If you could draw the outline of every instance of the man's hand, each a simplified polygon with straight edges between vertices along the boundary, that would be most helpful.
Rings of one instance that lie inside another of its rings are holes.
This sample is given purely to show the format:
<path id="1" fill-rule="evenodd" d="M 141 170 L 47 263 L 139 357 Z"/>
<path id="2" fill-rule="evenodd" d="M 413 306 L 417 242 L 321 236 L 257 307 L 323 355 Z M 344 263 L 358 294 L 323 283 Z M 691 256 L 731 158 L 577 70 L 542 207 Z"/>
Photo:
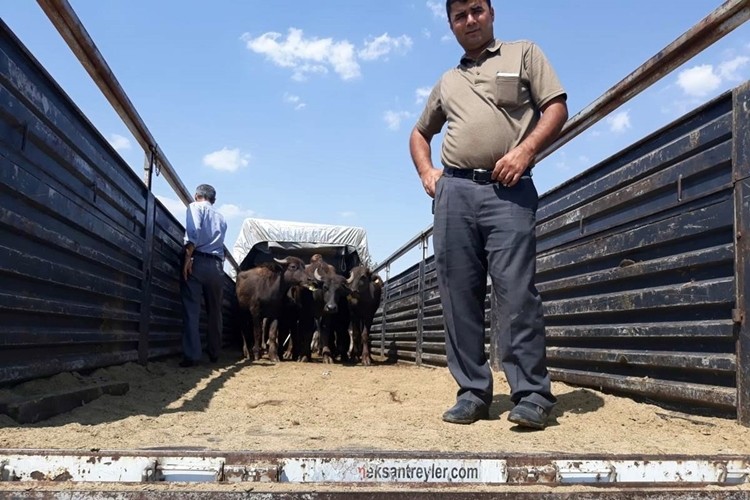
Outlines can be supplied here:
<path id="1" fill-rule="evenodd" d="M 424 188 L 427 194 L 432 198 L 436 197 L 435 196 L 436 185 L 437 181 L 443 174 L 442 170 L 434 168 L 430 168 L 430 169 L 419 175 L 421 180 Z"/>
<path id="2" fill-rule="evenodd" d="M 189 277 L 192 273 L 192 265 L 193 261 L 192 257 L 188 256 L 186 256 L 183 268 L 182 274 L 184 281 L 187 281 Z"/>
<path id="3" fill-rule="evenodd" d="M 536 154 L 540 152 L 557 138 L 568 116 L 566 101 L 566 96 L 562 95 L 551 100 L 541 108 L 542 116 L 532 132 L 518 145 L 497 161 L 492 174 L 492 178 L 507 187 L 515 186 L 525 171 L 535 159 Z"/>
<path id="4" fill-rule="evenodd" d="M 533 154 L 522 144 L 511 150 L 497 161 L 492 173 L 492 179 L 507 187 L 511 187 L 518 183 L 521 177 L 533 160 Z"/>

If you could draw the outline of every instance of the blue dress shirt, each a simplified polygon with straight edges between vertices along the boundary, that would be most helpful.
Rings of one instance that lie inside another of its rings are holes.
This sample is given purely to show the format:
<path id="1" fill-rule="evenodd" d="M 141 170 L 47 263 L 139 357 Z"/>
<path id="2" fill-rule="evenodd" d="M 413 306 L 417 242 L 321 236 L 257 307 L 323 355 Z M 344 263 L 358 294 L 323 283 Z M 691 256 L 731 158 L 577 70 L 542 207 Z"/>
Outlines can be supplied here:
<path id="1" fill-rule="evenodd" d="M 187 208 L 186 221 L 186 233 L 184 239 L 185 245 L 189 242 L 193 243 L 196 251 L 204 253 L 213 254 L 223 258 L 224 254 L 224 242 L 227 226 L 223 215 L 214 209 L 213 205 L 207 201 L 192 202 Z"/>

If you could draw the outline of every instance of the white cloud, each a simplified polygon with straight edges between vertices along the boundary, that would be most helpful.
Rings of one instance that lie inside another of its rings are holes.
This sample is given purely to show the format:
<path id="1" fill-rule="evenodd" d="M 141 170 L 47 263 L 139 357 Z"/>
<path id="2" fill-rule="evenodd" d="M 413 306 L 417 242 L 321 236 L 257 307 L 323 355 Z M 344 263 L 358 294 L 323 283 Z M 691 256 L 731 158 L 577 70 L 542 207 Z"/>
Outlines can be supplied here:
<path id="1" fill-rule="evenodd" d="M 240 217 L 242 218 L 246 218 L 255 216 L 255 212 L 253 210 L 245 209 L 233 204 L 223 204 L 217 208 L 217 211 L 221 213 L 227 219 L 231 219 Z"/>
<path id="2" fill-rule="evenodd" d="M 619 133 L 623 132 L 631 127 L 629 112 L 629 110 L 625 110 L 623 111 L 619 111 L 610 116 L 607 117 L 607 122 L 612 132 Z"/>
<path id="3" fill-rule="evenodd" d="M 708 95 L 719 87 L 721 83 L 721 77 L 715 73 L 712 65 L 700 65 L 684 70 L 679 73 L 677 83 L 687 95 L 698 97 L 702 97 Z"/>
<path id="4" fill-rule="evenodd" d="M 447 18 L 445 8 L 445 2 L 438 0 L 427 0 L 426 4 L 428 8 L 432 13 L 434 17 L 440 18 L 447 21 Z"/>
<path id="5" fill-rule="evenodd" d="M 446 34 L 442 36 L 440 40 L 442 43 L 446 43 L 450 42 L 455 41 L 455 38 L 453 34 L 452 33 L 450 34 Z"/>
<path id="6" fill-rule="evenodd" d="M 423 37 L 427 39 L 430 39 L 431 37 L 431 32 L 429 29 L 425 28 L 423 28 L 421 32 Z"/>
<path id="7" fill-rule="evenodd" d="M 185 225 L 186 213 L 186 206 L 182 201 L 170 198 L 164 196 L 156 195 L 156 197 L 165 207 L 181 224 Z"/>
<path id="8" fill-rule="evenodd" d="M 417 89 L 416 90 L 416 104 L 420 104 L 424 103 L 429 96 L 431 92 L 432 89 L 428 87 L 421 87 Z"/>
<path id="9" fill-rule="evenodd" d="M 352 79 L 360 76 L 360 68 L 356 58 L 354 46 L 346 40 L 336 41 L 330 38 L 319 39 L 314 37 L 305 39 L 302 29 L 290 28 L 285 39 L 282 34 L 274 32 L 267 32 L 254 39 L 247 32 L 241 36 L 248 49 L 256 53 L 261 54 L 278 66 L 293 69 L 293 79 L 300 80 L 305 80 L 310 73 L 327 73 L 330 67 L 344 80 Z"/>
<path id="10" fill-rule="evenodd" d="M 398 130 L 403 120 L 411 117 L 411 113 L 404 111 L 393 111 L 389 110 L 384 113 L 383 118 L 387 125 L 389 129 L 394 130 Z"/>
<path id="11" fill-rule="evenodd" d="M 410 37 L 405 35 L 395 38 L 389 36 L 387 32 L 376 38 L 366 40 L 364 44 L 364 48 L 357 52 L 360 58 L 367 61 L 376 60 L 388 55 L 392 51 L 396 51 L 403 53 L 407 51 L 411 48 L 413 43 Z"/>
<path id="12" fill-rule="evenodd" d="M 347 40 L 336 41 L 331 38 L 306 37 L 301 29 L 289 28 L 286 37 L 276 32 L 268 32 L 254 38 L 247 32 L 240 37 L 245 43 L 248 50 L 262 55 L 278 66 L 291 69 L 293 80 L 304 81 L 313 74 L 325 74 L 333 70 L 342 80 L 349 80 L 362 76 L 358 58 L 365 61 L 371 61 L 384 58 L 392 52 L 404 53 L 412 47 L 414 41 L 408 36 L 391 37 L 387 34 L 365 40 L 361 49 L 357 51 L 354 45 Z"/>
<path id="13" fill-rule="evenodd" d="M 109 135 L 108 141 L 113 148 L 117 151 L 127 150 L 131 149 L 131 143 L 129 139 L 121 135 L 114 133 Z"/>
<path id="14" fill-rule="evenodd" d="M 301 98 L 299 96 L 287 93 L 284 93 L 283 101 L 293 106 L 295 110 L 300 110 L 306 107 L 306 103 L 302 102 Z"/>
<path id="15" fill-rule="evenodd" d="M 241 153 L 238 148 L 230 149 L 225 147 L 220 150 L 207 154 L 203 158 L 203 163 L 204 165 L 220 171 L 235 172 L 240 168 L 248 165 L 250 157 L 250 155 Z"/>
<path id="16" fill-rule="evenodd" d="M 750 58 L 746 56 L 738 56 L 733 59 L 720 63 L 718 67 L 718 74 L 723 80 L 732 81 L 740 81 L 744 79 L 739 73 L 739 70 L 744 67 L 750 62 Z"/>
<path id="17" fill-rule="evenodd" d="M 340 212 L 339 215 L 344 218 L 351 218 L 356 216 L 356 212 L 350 211 L 343 211 L 345 212 Z"/>

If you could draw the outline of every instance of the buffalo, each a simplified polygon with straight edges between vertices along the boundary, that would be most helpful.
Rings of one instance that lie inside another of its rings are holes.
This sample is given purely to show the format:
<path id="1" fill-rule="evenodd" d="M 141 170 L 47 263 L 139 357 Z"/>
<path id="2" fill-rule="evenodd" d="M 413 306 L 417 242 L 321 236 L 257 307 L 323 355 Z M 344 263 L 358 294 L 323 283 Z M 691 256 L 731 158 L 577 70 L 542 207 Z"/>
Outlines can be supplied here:
<path id="1" fill-rule="evenodd" d="M 277 348 L 278 326 L 279 321 L 282 317 L 285 297 L 290 287 L 297 285 L 307 286 L 311 280 L 305 272 L 305 263 L 297 257 L 287 257 L 283 259 L 274 259 L 274 262 L 264 263 L 256 267 L 239 273 L 236 282 L 236 293 L 241 314 L 247 319 L 248 315 L 252 318 L 253 341 L 253 356 L 256 361 L 261 358 L 261 345 L 265 332 L 268 336 L 268 359 L 274 362 L 279 362 Z M 244 359 L 249 359 L 250 355 L 247 343 L 246 327 L 242 330 Z"/>
<path id="2" fill-rule="evenodd" d="M 349 353 L 350 359 L 360 358 L 363 364 L 369 366 L 372 362 L 369 343 L 369 336 L 374 316 L 380 304 L 383 285 L 383 281 L 378 275 L 371 272 L 364 266 L 356 266 L 352 271 L 346 283 L 349 290 L 348 303 L 351 322 L 351 337 Z"/>
<path id="3" fill-rule="evenodd" d="M 313 313 L 319 336 L 321 356 L 325 363 L 332 363 L 338 351 L 342 361 L 346 361 L 349 341 L 348 327 L 349 323 L 349 312 L 347 304 L 347 298 L 349 290 L 346 286 L 346 279 L 335 272 L 335 268 L 319 258 L 316 262 L 313 258 L 307 268 L 308 275 L 312 275 L 315 285 L 315 289 L 312 293 Z"/>

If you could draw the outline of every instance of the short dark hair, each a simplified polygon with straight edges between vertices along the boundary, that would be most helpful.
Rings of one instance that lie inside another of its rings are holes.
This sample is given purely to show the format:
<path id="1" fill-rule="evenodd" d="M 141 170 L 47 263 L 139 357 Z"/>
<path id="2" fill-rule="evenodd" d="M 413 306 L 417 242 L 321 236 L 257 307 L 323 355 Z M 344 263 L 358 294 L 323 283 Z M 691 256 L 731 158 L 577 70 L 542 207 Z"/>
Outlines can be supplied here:
<path id="1" fill-rule="evenodd" d="M 469 0 L 446 0 L 446 13 L 449 23 L 451 23 L 450 15 L 451 7 L 452 4 L 458 2 L 465 3 Z M 487 4 L 488 8 L 491 8 L 491 0 L 485 0 Z"/>
<path id="2" fill-rule="evenodd" d="M 216 200 L 216 191 L 214 187 L 210 185 L 206 184 L 200 184 L 196 189 L 196 195 L 200 196 L 208 201 L 213 204 Z"/>

